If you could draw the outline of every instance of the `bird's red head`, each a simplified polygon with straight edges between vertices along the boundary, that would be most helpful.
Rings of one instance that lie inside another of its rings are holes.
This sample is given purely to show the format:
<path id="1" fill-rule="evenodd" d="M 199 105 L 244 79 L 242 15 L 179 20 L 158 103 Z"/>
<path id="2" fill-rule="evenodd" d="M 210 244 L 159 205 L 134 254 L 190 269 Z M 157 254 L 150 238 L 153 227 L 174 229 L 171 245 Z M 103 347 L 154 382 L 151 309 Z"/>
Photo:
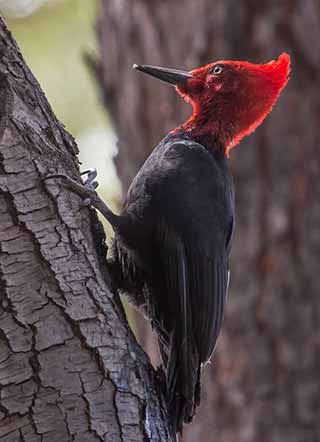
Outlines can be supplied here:
<path id="1" fill-rule="evenodd" d="M 290 56 L 284 52 L 278 59 L 265 64 L 256 64 L 240 61 L 219 61 L 188 72 L 177 71 L 168 69 L 140 66 L 136 67 L 143 71 L 175 85 L 178 92 L 183 98 L 193 106 L 193 116 L 175 131 L 182 130 L 189 132 L 194 139 L 207 139 L 212 138 L 222 146 L 228 157 L 230 151 L 242 138 L 255 130 L 272 109 L 281 91 L 288 82 L 290 69 Z M 160 73 L 154 70 L 161 69 Z"/>

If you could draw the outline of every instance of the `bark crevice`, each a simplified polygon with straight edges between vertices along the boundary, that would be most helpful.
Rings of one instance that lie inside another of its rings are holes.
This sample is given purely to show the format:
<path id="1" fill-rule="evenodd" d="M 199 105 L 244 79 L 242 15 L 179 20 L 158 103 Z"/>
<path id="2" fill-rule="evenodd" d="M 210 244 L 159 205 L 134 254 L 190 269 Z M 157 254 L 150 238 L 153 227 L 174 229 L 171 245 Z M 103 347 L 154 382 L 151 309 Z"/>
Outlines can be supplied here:
<path id="1" fill-rule="evenodd" d="M 0 441 L 53 442 L 146 441 L 144 406 L 150 409 L 150 424 L 159 434 L 155 441 L 169 440 L 163 404 L 158 401 L 156 381 L 149 360 L 139 347 L 126 321 L 118 295 L 111 292 L 105 261 L 106 253 L 103 230 L 94 211 L 80 207 L 80 198 L 65 188 L 59 180 L 43 181 L 43 176 L 60 171 L 79 180 L 77 148 L 73 139 L 64 129 L 53 113 L 37 82 L 27 67 L 4 22 L 0 20 L 0 278 L 0 435 Z M 154 401 L 146 405 L 150 394 Z"/>

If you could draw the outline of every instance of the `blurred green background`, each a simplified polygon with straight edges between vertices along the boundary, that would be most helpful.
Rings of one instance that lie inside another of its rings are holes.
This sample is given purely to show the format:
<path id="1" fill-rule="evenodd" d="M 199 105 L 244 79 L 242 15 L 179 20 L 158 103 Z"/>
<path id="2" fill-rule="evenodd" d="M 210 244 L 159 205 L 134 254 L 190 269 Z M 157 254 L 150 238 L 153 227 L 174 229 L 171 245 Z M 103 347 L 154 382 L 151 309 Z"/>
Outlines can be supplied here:
<path id="1" fill-rule="evenodd" d="M 94 79 L 85 63 L 84 58 L 85 53 L 96 53 L 95 23 L 100 3 L 96 0 L 0 0 L 0 12 L 5 18 L 28 64 L 44 91 L 55 113 L 68 130 L 76 138 L 80 151 L 81 168 L 94 167 L 98 169 L 100 188 L 100 193 L 114 208 L 119 204 L 121 187 L 111 158 L 116 154 L 116 139 L 108 120 L 105 111 L 99 101 L 99 95 Z"/>

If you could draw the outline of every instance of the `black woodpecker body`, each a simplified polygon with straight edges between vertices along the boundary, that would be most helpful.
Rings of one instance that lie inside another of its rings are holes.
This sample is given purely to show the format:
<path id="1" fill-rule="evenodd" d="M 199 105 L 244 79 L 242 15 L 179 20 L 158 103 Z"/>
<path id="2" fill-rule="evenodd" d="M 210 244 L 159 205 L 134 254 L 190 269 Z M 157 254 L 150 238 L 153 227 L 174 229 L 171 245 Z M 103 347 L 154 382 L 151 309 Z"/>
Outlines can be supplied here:
<path id="1" fill-rule="evenodd" d="M 233 186 L 224 152 L 216 146 L 205 147 L 190 138 L 182 132 L 164 138 L 152 153 L 140 170 L 129 189 L 121 215 L 125 222 L 117 229 L 113 244 L 113 274 L 117 276 L 117 286 L 126 293 L 137 306 L 144 308 L 158 334 L 161 354 L 166 373 L 168 410 L 175 431 L 181 431 L 183 422 L 190 422 L 200 398 L 200 378 L 201 366 L 211 357 L 221 326 L 228 282 L 228 259 L 234 222 Z"/>
<path id="2" fill-rule="evenodd" d="M 200 377 L 202 367 L 210 358 L 215 347 L 221 326 L 226 299 L 229 275 L 229 255 L 234 225 L 234 196 L 232 180 L 228 168 L 229 150 L 259 125 L 270 111 L 288 80 L 290 56 L 282 54 L 277 61 L 259 65 L 245 62 L 231 61 L 220 61 L 190 72 L 185 72 L 149 66 L 134 66 L 139 70 L 176 86 L 176 91 L 193 105 L 193 114 L 191 118 L 163 139 L 143 165 L 129 188 L 121 214 L 116 215 L 102 202 L 94 191 L 81 191 L 84 196 L 92 195 L 91 204 L 100 210 L 112 225 L 115 232 L 112 248 L 113 254 L 110 268 L 119 289 L 127 294 L 136 305 L 144 309 L 158 335 L 161 354 L 166 376 L 166 395 L 169 419 L 174 433 L 182 431 L 183 423 L 190 422 L 200 401 Z M 81 186 L 73 182 L 72 188 L 77 192 Z"/>
<path id="3" fill-rule="evenodd" d="M 129 188 L 120 217 L 113 224 L 115 232 L 112 268 L 120 290 L 126 293 L 137 306 L 143 307 L 158 335 L 161 355 L 166 375 L 166 399 L 173 432 L 181 432 L 183 423 L 191 422 L 200 399 L 200 377 L 202 367 L 210 358 L 215 347 L 221 326 L 226 299 L 229 276 L 229 255 L 234 227 L 234 189 L 228 166 L 229 152 L 244 136 L 252 132 L 263 120 L 270 111 L 288 80 L 290 56 L 282 54 L 277 61 L 259 65 L 244 62 L 220 61 L 190 72 L 186 72 L 150 66 L 133 66 L 141 71 L 175 86 L 178 93 L 194 106 L 192 117 L 162 140 L 143 165 Z"/>

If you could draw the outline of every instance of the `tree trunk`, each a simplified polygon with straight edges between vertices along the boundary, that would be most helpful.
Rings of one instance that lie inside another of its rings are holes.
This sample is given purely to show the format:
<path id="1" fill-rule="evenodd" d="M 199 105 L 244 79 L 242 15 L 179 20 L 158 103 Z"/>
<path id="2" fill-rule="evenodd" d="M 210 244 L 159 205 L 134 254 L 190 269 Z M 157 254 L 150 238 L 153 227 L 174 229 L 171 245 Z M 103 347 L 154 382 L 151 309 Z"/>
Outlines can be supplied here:
<path id="1" fill-rule="evenodd" d="M 98 442 L 139 442 L 150 440 L 160 442 L 169 440 L 164 409 L 160 397 L 155 374 L 146 356 L 137 344 L 126 322 L 118 296 L 110 291 L 105 262 L 104 236 L 95 211 L 80 207 L 80 198 L 65 188 L 59 180 L 42 181 L 43 177 L 50 173 L 64 173 L 79 179 L 77 148 L 74 141 L 55 117 L 37 82 L 27 67 L 4 22 L 0 20 L 0 395 L 0 442 Z"/>
<path id="2" fill-rule="evenodd" d="M 212 366 L 205 369 L 202 402 L 197 418 L 185 431 L 184 441 L 258 442 L 314 442 L 320 440 L 319 324 L 320 320 L 320 283 L 317 275 L 320 256 L 320 208 L 320 168 L 318 138 L 320 112 L 319 77 L 320 49 L 320 10 L 317 2 L 298 0 L 260 2 L 224 0 L 150 1 L 119 2 L 115 0 L 104 0 L 98 30 L 102 61 L 94 64 L 104 102 L 114 122 L 119 138 L 118 172 L 126 188 L 154 145 L 190 111 L 175 94 L 173 89 L 132 70 L 132 63 L 144 63 L 190 69 L 217 59 L 245 59 L 264 62 L 276 57 L 284 50 L 291 54 L 293 62 L 292 78 L 271 115 L 257 131 L 232 152 L 231 159 L 237 194 L 237 224 L 231 264 L 231 284 L 223 330 Z"/>

